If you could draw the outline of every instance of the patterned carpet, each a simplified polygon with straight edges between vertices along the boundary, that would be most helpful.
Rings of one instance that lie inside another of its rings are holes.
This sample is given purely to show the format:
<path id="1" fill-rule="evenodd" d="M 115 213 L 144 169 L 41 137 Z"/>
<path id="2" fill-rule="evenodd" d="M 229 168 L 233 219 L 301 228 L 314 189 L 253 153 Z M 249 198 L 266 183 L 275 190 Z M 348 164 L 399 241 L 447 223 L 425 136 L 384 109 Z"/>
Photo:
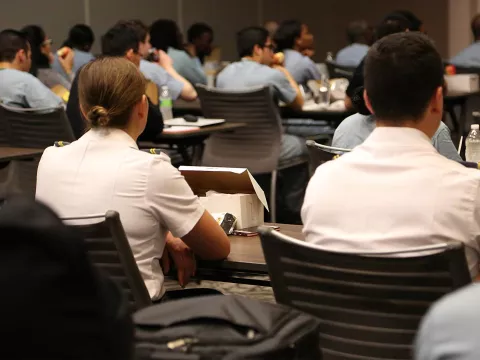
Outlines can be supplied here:
<path id="1" fill-rule="evenodd" d="M 250 285 L 218 282 L 206 281 L 202 281 L 200 285 L 193 283 L 188 284 L 187 288 L 203 287 L 204 288 L 212 288 L 220 291 L 225 294 L 233 294 L 237 295 L 244 296 L 262 301 L 274 303 L 275 301 L 272 289 L 271 287 L 267 287 Z M 172 290 L 177 290 L 181 288 L 175 280 L 166 279 L 164 284 L 167 291 Z"/>

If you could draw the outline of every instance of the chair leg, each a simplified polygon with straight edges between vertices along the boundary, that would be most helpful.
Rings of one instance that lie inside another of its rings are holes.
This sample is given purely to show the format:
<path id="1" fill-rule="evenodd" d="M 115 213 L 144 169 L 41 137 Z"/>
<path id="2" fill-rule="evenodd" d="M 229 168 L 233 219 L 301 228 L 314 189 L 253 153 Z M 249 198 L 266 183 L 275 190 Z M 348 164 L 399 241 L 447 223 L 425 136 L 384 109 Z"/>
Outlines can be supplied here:
<path id="1" fill-rule="evenodd" d="M 270 222 L 275 223 L 276 223 L 276 196 L 277 176 L 277 170 L 273 170 L 271 174 L 270 196 Z"/>

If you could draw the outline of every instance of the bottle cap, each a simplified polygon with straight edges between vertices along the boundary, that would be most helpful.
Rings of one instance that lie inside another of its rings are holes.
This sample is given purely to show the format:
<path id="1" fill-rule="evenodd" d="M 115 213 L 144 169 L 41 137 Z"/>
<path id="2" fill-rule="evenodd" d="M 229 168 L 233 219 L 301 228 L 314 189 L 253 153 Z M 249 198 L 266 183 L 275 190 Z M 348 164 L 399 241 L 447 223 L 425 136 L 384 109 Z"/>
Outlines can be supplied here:
<path id="1" fill-rule="evenodd" d="M 478 124 L 472 124 L 471 127 L 472 130 L 478 130 L 480 129 L 480 125 Z"/>

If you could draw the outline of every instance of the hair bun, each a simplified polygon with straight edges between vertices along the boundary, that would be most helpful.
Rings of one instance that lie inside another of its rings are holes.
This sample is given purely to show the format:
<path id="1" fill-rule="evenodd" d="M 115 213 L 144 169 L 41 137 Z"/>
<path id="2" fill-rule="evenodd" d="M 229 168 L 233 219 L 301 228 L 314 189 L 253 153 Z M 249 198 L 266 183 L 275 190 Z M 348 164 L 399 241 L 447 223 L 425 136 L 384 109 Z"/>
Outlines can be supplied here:
<path id="1" fill-rule="evenodd" d="M 110 120 L 110 116 L 108 112 L 104 107 L 100 106 L 95 106 L 93 107 L 92 107 L 88 114 L 88 118 L 94 127 L 95 126 L 103 127 L 107 126 Z"/>

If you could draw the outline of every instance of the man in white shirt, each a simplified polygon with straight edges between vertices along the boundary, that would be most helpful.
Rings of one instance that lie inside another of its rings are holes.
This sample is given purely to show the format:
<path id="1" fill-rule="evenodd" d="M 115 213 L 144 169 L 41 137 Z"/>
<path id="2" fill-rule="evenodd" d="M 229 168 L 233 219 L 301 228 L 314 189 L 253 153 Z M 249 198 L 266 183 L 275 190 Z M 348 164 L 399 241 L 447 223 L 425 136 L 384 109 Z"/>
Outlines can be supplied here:
<path id="1" fill-rule="evenodd" d="M 364 143 L 339 159 L 326 163 L 318 168 L 308 187 L 302 212 L 306 240 L 327 249 L 350 252 L 387 251 L 411 248 L 453 240 L 464 242 L 468 264 L 473 278 L 478 274 L 480 227 L 480 171 L 467 168 L 440 155 L 432 145 L 430 140 L 438 128 L 443 114 L 443 67 L 441 57 L 428 37 L 418 32 L 407 32 L 388 36 L 376 43 L 368 53 L 365 64 L 365 99 L 367 107 L 376 117 L 376 128 Z"/>

